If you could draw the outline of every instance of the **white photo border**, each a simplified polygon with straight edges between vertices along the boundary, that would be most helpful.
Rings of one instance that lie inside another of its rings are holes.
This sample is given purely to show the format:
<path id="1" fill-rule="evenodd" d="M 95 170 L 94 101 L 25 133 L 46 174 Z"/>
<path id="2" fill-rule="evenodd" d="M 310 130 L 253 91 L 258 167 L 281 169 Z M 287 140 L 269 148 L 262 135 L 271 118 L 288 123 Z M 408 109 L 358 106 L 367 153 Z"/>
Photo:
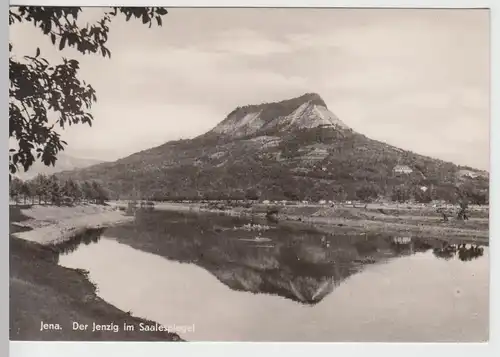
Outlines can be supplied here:
<path id="1" fill-rule="evenodd" d="M 394 8 L 490 8 L 490 36 L 491 50 L 490 69 L 491 77 L 490 108 L 490 339 L 488 343 L 326 343 L 214 343 L 190 342 L 184 343 L 158 342 L 8 342 L 8 324 L 2 324 L 1 334 L 7 338 L 2 340 L 0 354 L 16 357 L 118 356 L 122 357 L 183 355 L 224 356 L 285 355 L 289 357 L 309 355 L 330 355 L 334 353 L 343 355 L 410 356 L 434 355 L 438 356 L 451 355 L 455 357 L 486 356 L 500 355 L 499 340 L 500 301 L 499 274 L 500 264 L 494 259 L 500 255 L 500 245 L 496 241 L 496 237 L 500 236 L 500 220 L 493 219 L 500 209 L 500 188 L 494 184 L 500 177 L 500 141 L 494 141 L 494 133 L 500 133 L 500 104 L 492 99 L 500 97 L 500 80 L 499 76 L 500 50 L 500 1 L 496 0 L 319 0 L 274 0 L 270 1 L 254 0 L 235 1 L 221 0 L 187 0 L 181 1 L 155 0 L 151 1 L 129 0 L 114 1 L 92 0 L 12 0 L 9 5 L 78 6 L 155 6 L 178 7 L 305 7 Z M 8 241 L 8 205 L 2 207 L 1 224 L 6 234 L 1 241 L 0 251 L 3 256 L 1 270 L 5 287 L 8 283 L 9 256 Z M 8 64 L 8 2 L 4 1 L 1 9 L 6 26 L 2 27 L 1 46 L 3 53 L 4 70 Z M 1 174 L 2 196 L 3 201 L 8 203 L 8 155 L 2 155 L 0 165 L 5 174 Z M 9 295 L 7 289 L 1 289 L 0 319 L 7 320 L 9 307 Z M 5 69 L 1 74 L 3 99 L 2 104 L 3 114 L 8 115 L 7 85 L 8 73 Z M 0 120 L 3 132 L 8 131 L 8 120 Z M 10 354 L 2 353 L 4 348 L 10 350 Z"/>

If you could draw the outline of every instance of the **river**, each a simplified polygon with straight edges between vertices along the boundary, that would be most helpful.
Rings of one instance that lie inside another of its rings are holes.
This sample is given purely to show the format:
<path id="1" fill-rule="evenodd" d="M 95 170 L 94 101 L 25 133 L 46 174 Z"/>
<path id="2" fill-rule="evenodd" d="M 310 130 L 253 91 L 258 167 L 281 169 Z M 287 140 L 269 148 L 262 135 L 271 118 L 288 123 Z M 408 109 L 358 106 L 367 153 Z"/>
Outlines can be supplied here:
<path id="1" fill-rule="evenodd" d="M 97 287 L 99 296 L 122 310 L 167 326 L 193 326 L 188 330 L 178 332 L 187 341 L 322 341 L 395 342 L 484 341 L 488 340 L 489 310 L 489 251 L 487 246 L 451 245 L 439 240 L 364 234 L 323 235 L 311 228 L 300 229 L 264 222 L 251 222 L 247 219 L 210 214 L 159 212 L 140 213 L 134 222 L 98 231 L 94 231 L 60 247 L 59 265 L 86 270 L 89 278 Z"/>

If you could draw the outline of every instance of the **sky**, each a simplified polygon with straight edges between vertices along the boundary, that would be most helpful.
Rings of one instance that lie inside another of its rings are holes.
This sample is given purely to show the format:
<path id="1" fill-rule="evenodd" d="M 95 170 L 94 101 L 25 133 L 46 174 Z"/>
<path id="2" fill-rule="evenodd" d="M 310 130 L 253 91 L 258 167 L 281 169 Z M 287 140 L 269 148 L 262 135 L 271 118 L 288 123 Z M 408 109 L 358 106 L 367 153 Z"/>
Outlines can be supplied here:
<path id="1" fill-rule="evenodd" d="M 58 62 L 62 57 L 78 59 L 81 67 L 80 77 L 93 86 L 97 93 L 97 102 L 91 109 L 95 119 L 92 127 L 75 125 L 60 132 L 69 145 L 65 152 L 73 156 L 111 161 L 173 140 L 191 138 L 210 130 L 237 106 L 283 100 L 316 91 L 324 100 L 329 109 L 351 128 L 369 137 L 417 153 L 481 169 L 489 169 L 489 94 L 490 78 L 489 27 L 489 10 L 365 9 L 234 9 L 172 8 L 163 20 L 163 26 L 149 28 L 138 22 L 118 19 L 111 24 L 108 46 L 112 54 L 111 59 L 93 55 L 82 55 L 73 49 L 57 50 L 39 30 L 26 24 L 11 26 L 10 37 L 16 56 L 33 55 L 39 46 L 43 57 Z M 85 8 L 83 18 L 93 21 L 102 15 L 104 8 Z"/>

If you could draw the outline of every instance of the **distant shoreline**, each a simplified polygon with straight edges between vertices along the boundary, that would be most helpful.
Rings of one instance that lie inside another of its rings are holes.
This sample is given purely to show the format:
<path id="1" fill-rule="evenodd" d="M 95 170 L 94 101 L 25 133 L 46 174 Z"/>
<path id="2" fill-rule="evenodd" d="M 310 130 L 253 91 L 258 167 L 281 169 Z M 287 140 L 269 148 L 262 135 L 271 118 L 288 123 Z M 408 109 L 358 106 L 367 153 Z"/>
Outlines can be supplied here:
<path id="1" fill-rule="evenodd" d="M 278 221 L 282 224 L 289 224 L 316 229 L 327 234 L 334 234 L 344 232 L 370 232 L 395 235 L 447 239 L 459 239 L 485 243 L 489 242 L 489 228 L 488 209 L 472 211 L 470 220 L 463 222 L 450 217 L 449 222 L 443 222 L 441 217 L 433 208 L 416 205 L 395 205 L 389 206 L 369 205 L 365 207 L 341 206 L 331 207 L 323 205 L 297 206 L 279 206 Z M 68 207 L 44 206 L 34 205 L 21 211 L 30 218 L 22 224 L 32 230 L 15 233 L 15 237 L 45 245 L 54 245 L 66 241 L 88 229 L 103 228 L 135 220 L 135 216 L 125 216 L 126 201 L 110 201 L 107 206 L 91 204 Z M 192 203 L 155 202 L 155 210 L 186 212 L 215 213 L 236 216 L 265 218 L 267 208 L 274 205 L 255 204 L 248 208 L 227 206 L 222 209 L 211 208 L 204 204 Z"/>
<path id="2" fill-rule="evenodd" d="M 449 222 L 442 222 L 442 218 L 433 207 L 417 205 L 399 204 L 384 205 L 376 204 L 368 204 L 366 210 L 362 204 L 357 207 L 350 205 L 338 205 L 334 209 L 327 205 L 289 206 L 279 206 L 278 220 L 284 224 L 290 224 L 310 227 L 328 234 L 334 234 L 343 231 L 368 232 L 396 235 L 445 239 L 451 240 L 456 239 L 485 243 L 489 243 L 489 207 L 472 209 L 472 218 L 466 222 L 458 221 L 451 217 Z M 197 203 L 155 202 L 155 210 L 159 210 L 183 212 L 193 212 L 214 213 L 237 216 L 265 218 L 266 208 L 277 206 L 258 203 L 249 208 L 239 207 L 228 207 L 224 210 L 220 209 L 208 208 L 206 204 Z M 127 203 L 123 201 L 111 201 L 110 206 L 124 209 Z"/>

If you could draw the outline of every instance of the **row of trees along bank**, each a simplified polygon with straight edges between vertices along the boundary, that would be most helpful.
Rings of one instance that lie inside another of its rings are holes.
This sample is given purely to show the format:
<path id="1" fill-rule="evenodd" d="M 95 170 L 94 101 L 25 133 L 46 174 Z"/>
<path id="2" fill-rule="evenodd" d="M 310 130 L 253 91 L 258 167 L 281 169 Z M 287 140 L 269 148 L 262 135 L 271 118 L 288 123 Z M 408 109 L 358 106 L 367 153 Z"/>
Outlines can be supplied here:
<path id="1" fill-rule="evenodd" d="M 21 202 L 35 204 L 45 204 L 49 203 L 54 205 L 73 204 L 85 202 L 102 204 L 109 199 L 109 193 L 98 181 L 85 181 L 79 182 L 71 179 L 63 180 L 58 179 L 55 175 L 48 176 L 40 174 L 30 180 L 24 181 L 16 177 L 11 178 L 9 189 L 10 198 L 17 203 Z"/>

